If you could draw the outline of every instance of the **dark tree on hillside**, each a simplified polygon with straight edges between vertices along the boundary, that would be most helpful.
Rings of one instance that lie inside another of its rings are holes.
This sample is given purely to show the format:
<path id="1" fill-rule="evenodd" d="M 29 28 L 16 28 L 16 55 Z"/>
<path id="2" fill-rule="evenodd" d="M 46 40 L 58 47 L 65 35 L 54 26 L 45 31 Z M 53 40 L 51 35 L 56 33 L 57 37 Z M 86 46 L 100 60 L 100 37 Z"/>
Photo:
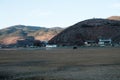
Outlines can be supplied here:
<path id="1" fill-rule="evenodd" d="M 38 40 L 35 40 L 34 42 L 34 46 L 41 47 L 42 46 L 42 42 Z"/>

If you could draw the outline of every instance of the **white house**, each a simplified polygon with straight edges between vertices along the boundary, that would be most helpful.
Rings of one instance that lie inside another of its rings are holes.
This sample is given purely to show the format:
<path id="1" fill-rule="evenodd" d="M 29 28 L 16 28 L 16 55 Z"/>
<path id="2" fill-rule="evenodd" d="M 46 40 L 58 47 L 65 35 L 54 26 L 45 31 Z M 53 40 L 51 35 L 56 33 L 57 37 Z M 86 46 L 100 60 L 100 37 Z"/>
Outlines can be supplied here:
<path id="1" fill-rule="evenodd" d="M 101 46 L 112 45 L 112 40 L 110 39 L 99 39 L 98 45 L 99 44 Z"/>
<path id="2" fill-rule="evenodd" d="M 50 48 L 57 47 L 57 45 L 46 45 L 46 47 Z"/>

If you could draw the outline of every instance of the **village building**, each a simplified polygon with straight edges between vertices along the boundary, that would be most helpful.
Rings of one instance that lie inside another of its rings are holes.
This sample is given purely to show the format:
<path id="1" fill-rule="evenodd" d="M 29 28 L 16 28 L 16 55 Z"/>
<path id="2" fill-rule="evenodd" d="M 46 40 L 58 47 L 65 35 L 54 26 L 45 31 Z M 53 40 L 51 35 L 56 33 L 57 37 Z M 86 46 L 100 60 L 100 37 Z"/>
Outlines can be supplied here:
<path id="1" fill-rule="evenodd" d="M 53 47 L 57 47 L 58 46 L 54 44 L 52 45 L 48 45 L 50 44 L 46 45 L 46 47 L 53 48 Z"/>
<path id="2" fill-rule="evenodd" d="M 87 46 L 95 46 L 96 44 L 97 43 L 93 40 L 87 40 L 83 43 Z"/>
<path id="3" fill-rule="evenodd" d="M 98 45 L 101 46 L 111 46 L 112 44 L 112 39 L 99 39 Z"/>

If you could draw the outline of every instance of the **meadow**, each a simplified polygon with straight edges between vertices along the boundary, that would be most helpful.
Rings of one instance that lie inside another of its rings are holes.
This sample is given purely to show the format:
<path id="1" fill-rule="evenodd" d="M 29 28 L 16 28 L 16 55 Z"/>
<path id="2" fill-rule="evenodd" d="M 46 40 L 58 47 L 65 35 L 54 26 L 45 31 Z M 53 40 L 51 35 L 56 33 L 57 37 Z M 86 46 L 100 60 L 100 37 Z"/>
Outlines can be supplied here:
<path id="1" fill-rule="evenodd" d="M 0 52 L 0 80 L 120 80 L 120 48 L 116 48 L 112 47 L 108 48 L 97 48 L 91 47 L 93 48 L 80 48 L 76 49 L 68 48 L 55 48 L 49 49 L 51 48 L 43 49 L 1 49 Z"/>

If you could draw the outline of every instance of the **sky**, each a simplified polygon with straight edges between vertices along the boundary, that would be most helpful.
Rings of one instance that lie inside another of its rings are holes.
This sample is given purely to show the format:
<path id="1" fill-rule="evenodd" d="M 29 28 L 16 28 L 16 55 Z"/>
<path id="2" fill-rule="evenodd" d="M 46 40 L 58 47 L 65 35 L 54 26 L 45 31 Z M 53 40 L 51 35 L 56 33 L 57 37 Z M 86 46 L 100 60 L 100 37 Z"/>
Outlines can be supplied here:
<path id="1" fill-rule="evenodd" d="M 0 0 L 0 29 L 15 25 L 29 25 L 33 26 L 48 27 L 67 27 L 72 25 L 76 23 L 87 19 L 96 18 L 106 18 L 110 16 L 120 16 L 120 0 Z"/>

